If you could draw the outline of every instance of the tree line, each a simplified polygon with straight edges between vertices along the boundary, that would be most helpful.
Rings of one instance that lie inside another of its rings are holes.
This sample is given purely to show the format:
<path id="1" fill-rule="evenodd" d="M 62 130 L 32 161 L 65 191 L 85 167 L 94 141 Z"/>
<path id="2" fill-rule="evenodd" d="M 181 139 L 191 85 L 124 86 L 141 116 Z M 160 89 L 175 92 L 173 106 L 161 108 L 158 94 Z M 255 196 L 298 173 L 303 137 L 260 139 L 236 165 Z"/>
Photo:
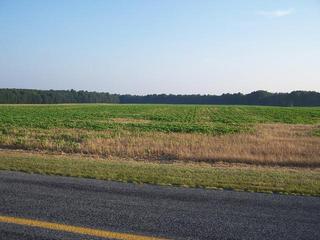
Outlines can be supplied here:
<path id="1" fill-rule="evenodd" d="M 121 103 L 156 103 L 179 104 L 214 104 L 237 105 L 253 105 L 286 106 L 320 106 L 320 93 L 313 91 L 295 91 L 288 93 L 272 93 L 265 91 L 255 91 L 248 94 L 237 93 L 233 94 L 211 95 L 176 95 L 158 94 L 142 96 L 134 95 L 120 95 L 119 98 Z"/>
<path id="2" fill-rule="evenodd" d="M 99 92 L 95 92 L 68 90 L 41 90 L 19 89 L 0 89 L 0 103 L 5 104 L 42 104 L 65 103 L 139 103 L 143 104 L 146 103 L 150 104 L 154 103 L 159 104 L 214 104 L 237 105 L 258 105 L 281 106 L 320 106 L 320 93 L 313 91 L 295 91 L 288 93 L 272 93 L 265 91 L 255 91 L 248 94 L 236 93 L 232 94 L 212 95 L 179 95 L 167 94 L 137 95 L 122 95 Z"/>
<path id="3" fill-rule="evenodd" d="M 69 103 L 119 103 L 119 96 L 114 94 L 95 92 L 82 91 L 68 90 L 42 90 L 20 89 L 0 89 L 0 103 L 5 104 L 46 104 Z"/>

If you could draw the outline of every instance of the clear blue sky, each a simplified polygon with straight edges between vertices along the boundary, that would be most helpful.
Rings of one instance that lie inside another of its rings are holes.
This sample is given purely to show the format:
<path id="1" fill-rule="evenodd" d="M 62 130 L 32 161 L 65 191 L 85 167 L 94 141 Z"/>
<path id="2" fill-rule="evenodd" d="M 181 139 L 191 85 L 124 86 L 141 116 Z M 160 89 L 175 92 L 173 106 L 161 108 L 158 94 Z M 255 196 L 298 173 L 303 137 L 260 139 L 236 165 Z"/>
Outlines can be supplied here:
<path id="1" fill-rule="evenodd" d="M 320 91 L 320 1 L 316 0 L 207 0 L 38 0 L 0 0 L 0 87 L 46 89 L 78 89 L 136 94 L 159 93 L 183 93 L 220 94 L 226 92 L 248 92 L 259 89 L 277 92 L 283 92 L 295 90 L 313 90 Z"/>

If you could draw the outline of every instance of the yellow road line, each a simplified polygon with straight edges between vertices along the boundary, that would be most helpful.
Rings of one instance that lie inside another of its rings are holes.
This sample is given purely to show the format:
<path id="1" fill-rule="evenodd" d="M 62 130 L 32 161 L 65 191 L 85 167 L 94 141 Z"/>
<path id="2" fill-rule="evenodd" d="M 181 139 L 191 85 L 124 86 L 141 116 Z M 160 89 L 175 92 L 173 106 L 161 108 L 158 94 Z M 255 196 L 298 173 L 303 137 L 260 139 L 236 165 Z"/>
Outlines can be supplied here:
<path id="1" fill-rule="evenodd" d="M 96 237 L 109 238 L 121 240 L 166 240 L 158 238 L 139 235 L 122 233 L 95 229 L 83 227 L 68 225 L 62 224 L 30 219 L 2 216 L 0 214 L 0 222 L 34 227 L 43 228 L 53 230 L 73 233 L 93 236 Z"/>

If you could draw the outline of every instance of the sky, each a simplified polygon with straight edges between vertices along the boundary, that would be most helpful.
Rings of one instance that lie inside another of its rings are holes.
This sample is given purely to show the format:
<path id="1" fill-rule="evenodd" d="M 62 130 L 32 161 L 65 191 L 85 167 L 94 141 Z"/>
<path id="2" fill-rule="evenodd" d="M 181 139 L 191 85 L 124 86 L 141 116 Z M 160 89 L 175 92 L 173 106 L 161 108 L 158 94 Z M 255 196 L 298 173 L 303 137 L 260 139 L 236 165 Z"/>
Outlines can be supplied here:
<path id="1" fill-rule="evenodd" d="M 295 90 L 307 90 L 320 91 L 320 0 L 138 0 L 0 0 L 0 88 L 57 89 L 70 89 L 117 93 L 142 94 L 164 93 L 183 94 L 216 94 L 241 92 L 246 93 L 256 90 L 265 90 L 273 92 L 287 92 Z"/>

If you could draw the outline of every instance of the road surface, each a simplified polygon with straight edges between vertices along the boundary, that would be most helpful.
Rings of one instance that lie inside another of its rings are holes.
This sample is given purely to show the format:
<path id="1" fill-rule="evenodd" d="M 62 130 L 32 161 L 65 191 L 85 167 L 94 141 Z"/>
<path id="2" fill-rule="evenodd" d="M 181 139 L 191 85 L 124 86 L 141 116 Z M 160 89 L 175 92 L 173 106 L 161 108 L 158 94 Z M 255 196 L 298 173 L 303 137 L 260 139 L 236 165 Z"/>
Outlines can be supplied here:
<path id="1" fill-rule="evenodd" d="M 229 239 L 320 239 L 320 198 L 269 194 L 166 187 L 147 185 L 137 185 L 86 179 L 50 176 L 0 171 L 0 239 L 46 240 L 59 239 Z"/>

